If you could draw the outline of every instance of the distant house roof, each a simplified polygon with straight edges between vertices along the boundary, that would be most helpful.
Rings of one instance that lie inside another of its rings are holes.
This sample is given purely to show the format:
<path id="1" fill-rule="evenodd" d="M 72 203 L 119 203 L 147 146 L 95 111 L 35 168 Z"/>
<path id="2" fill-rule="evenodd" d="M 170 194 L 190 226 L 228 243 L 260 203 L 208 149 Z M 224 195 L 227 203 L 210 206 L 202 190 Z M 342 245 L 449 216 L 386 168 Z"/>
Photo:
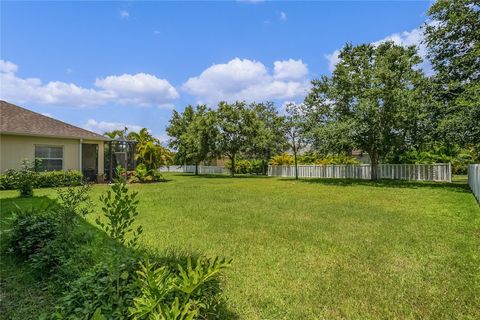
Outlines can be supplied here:
<path id="1" fill-rule="evenodd" d="M 7 134 L 21 135 L 40 136 L 64 138 L 99 140 L 109 141 L 110 139 L 104 136 L 98 134 L 37 113 L 2 100 L 0 100 L 0 133 Z"/>

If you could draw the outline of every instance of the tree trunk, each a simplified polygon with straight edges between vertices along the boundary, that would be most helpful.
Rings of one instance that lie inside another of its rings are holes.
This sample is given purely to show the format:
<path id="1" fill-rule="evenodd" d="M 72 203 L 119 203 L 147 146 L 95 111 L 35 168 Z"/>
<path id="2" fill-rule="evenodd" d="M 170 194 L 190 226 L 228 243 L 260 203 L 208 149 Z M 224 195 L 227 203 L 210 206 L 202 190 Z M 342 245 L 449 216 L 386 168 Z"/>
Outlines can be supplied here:
<path id="1" fill-rule="evenodd" d="M 231 161 L 230 176 L 233 177 L 234 177 L 235 171 L 235 154 L 233 154 L 230 159 Z"/>
<path id="2" fill-rule="evenodd" d="M 268 173 L 268 164 L 270 160 L 271 156 L 270 150 L 267 154 L 267 156 L 265 160 L 264 158 L 262 173 L 263 175 L 267 175 Z"/>
<path id="3" fill-rule="evenodd" d="M 198 164 L 199 166 L 198 162 L 195 162 L 195 175 L 198 175 L 199 174 L 198 169 Z"/>
<path id="4" fill-rule="evenodd" d="M 295 135 L 293 133 L 292 136 L 292 149 L 294 154 L 294 158 L 295 174 L 295 180 L 298 180 L 298 171 L 297 154 L 297 147 L 295 139 Z"/>
<path id="5" fill-rule="evenodd" d="M 295 149 L 294 153 L 294 157 L 295 173 L 295 180 L 298 180 L 298 168 L 297 157 L 297 153 Z"/>
<path id="6" fill-rule="evenodd" d="M 371 160 L 371 179 L 372 181 L 376 181 L 379 180 L 378 171 L 379 158 L 377 153 L 376 152 L 372 152 L 370 156 Z"/>

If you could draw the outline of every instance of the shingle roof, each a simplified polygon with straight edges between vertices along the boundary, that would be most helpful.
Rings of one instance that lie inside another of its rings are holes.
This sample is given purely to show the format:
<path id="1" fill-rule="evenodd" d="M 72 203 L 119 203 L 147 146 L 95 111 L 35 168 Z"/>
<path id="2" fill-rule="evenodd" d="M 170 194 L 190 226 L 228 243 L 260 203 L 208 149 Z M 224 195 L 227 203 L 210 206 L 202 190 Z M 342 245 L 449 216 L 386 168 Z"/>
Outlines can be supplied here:
<path id="1" fill-rule="evenodd" d="M 109 141 L 110 139 L 101 135 L 66 123 L 23 108 L 2 100 L 0 100 L 0 133 L 7 133 L 19 135 L 48 136 L 48 137 L 54 137 L 99 140 Z"/>

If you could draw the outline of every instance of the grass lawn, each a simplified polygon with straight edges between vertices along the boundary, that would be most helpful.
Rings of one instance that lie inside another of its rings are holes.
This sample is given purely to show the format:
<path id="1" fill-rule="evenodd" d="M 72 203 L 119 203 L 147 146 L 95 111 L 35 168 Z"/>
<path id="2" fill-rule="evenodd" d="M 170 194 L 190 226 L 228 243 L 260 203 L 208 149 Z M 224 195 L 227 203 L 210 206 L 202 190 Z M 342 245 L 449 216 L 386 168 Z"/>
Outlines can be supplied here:
<path id="1" fill-rule="evenodd" d="M 166 183 L 146 185 L 132 185 L 130 189 L 139 191 L 140 200 L 138 221 L 144 228 L 143 242 L 146 246 L 163 250 L 170 248 L 194 254 L 218 255 L 233 259 L 233 266 L 225 274 L 223 284 L 229 309 L 241 319 L 414 319 L 480 319 L 480 207 L 463 182 L 454 184 L 352 181 L 340 180 L 300 180 L 254 177 L 190 176 L 170 173 Z M 30 204 L 55 194 L 52 189 L 35 190 L 35 199 L 17 199 L 14 191 L 0 191 L 2 221 L 14 203 Z M 21 294 L 11 281 L 19 281 L 12 273 L 17 270 L 8 259 L 2 259 L 2 305 L 6 298 L 16 298 Z M 109 187 L 95 186 L 92 193 L 99 211 L 98 196 Z M 30 305 L 42 306 L 33 296 Z"/>

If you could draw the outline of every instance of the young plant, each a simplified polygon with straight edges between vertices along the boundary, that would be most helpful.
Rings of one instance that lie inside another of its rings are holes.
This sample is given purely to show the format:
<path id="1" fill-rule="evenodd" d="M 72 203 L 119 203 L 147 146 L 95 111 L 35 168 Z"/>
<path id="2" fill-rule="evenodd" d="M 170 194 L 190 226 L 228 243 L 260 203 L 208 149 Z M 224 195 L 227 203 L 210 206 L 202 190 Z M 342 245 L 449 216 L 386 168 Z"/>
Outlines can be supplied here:
<path id="1" fill-rule="evenodd" d="M 96 218 L 96 223 L 113 239 L 124 245 L 131 247 L 135 247 L 137 245 L 139 237 L 143 230 L 141 226 L 139 226 L 134 230 L 132 226 L 138 214 L 137 207 L 139 201 L 137 198 L 138 193 L 136 192 L 129 193 L 126 180 L 119 174 L 117 174 L 117 178 L 112 186 L 112 190 L 109 190 L 104 194 L 100 196 L 100 200 L 103 204 L 102 210 L 106 218 L 106 222 L 102 222 L 100 218 Z M 127 238 L 131 235 L 130 239 Z"/>
<path id="2" fill-rule="evenodd" d="M 90 201 L 89 192 L 91 189 L 91 185 L 87 184 L 82 185 L 77 187 L 57 188 L 57 195 L 58 207 L 56 210 L 58 220 L 62 233 L 66 237 L 68 237 L 73 229 L 77 224 L 78 217 L 85 218 L 92 210 L 92 202 Z"/>
<path id="3" fill-rule="evenodd" d="M 21 170 L 18 171 L 16 177 L 16 185 L 19 191 L 21 197 L 33 197 L 33 188 L 36 178 L 37 174 L 28 159 L 22 160 Z"/>
<path id="4" fill-rule="evenodd" d="M 137 271 L 138 283 L 141 292 L 140 296 L 133 299 L 133 307 L 128 308 L 134 319 L 141 319 L 188 320 L 200 317 L 203 311 L 214 310 L 219 301 L 217 295 L 219 294 L 212 284 L 221 270 L 230 266 L 231 262 L 224 259 L 216 259 L 199 258 L 194 267 L 189 257 L 186 269 L 178 265 L 178 273 L 171 272 L 164 266 L 156 268 L 154 265 L 148 262 L 140 265 L 140 270 Z"/>

